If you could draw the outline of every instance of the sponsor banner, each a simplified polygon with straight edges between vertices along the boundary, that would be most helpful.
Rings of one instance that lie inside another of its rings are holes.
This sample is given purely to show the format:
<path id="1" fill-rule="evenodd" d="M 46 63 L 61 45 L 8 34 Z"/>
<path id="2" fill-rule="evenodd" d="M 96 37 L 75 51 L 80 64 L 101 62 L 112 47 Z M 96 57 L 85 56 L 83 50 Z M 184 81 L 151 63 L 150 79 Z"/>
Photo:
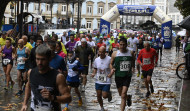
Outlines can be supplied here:
<path id="1" fill-rule="evenodd" d="M 149 5 L 117 5 L 120 15 L 128 15 L 143 16 L 152 16 L 156 7 L 157 6 Z"/>
<path id="2" fill-rule="evenodd" d="M 165 22 L 171 21 L 171 18 L 167 15 L 158 7 L 157 6 L 153 14 L 153 17 L 162 24 L 163 23 L 167 23 Z"/>
<path id="3" fill-rule="evenodd" d="M 163 37 L 165 41 L 164 46 L 164 48 L 169 49 L 172 47 L 172 21 L 168 21 L 170 22 L 163 23 L 162 26 L 161 30 L 162 36 Z"/>
<path id="4" fill-rule="evenodd" d="M 119 17 L 120 15 L 120 13 L 119 13 L 117 5 L 116 5 L 105 14 L 101 17 L 101 18 L 109 22 L 113 21 Z"/>
<path id="5" fill-rule="evenodd" d="M 103 19 L 101 19 L 100 22 L 100 30 L 101 34 L 108 34 L 110 31 L 110 22 L 107 21 Z"/>

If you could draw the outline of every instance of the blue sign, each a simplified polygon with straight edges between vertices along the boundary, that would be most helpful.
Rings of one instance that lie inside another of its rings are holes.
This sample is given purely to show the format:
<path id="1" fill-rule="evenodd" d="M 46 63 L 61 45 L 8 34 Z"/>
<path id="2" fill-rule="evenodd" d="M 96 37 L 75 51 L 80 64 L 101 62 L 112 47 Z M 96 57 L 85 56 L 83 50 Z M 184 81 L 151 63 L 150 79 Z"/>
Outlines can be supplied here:
<path id="1" fill-rule="evenodd" d="M 170 21 L 162 24 L 162 29 L 161 27 L 162 31 L 161 29 L 162 37 L 163 37 L 165 41 L 164 46 L 164 48 L 169 49 L 172 47 L 172 21 Z"/>
<path id="2" fill-rule="evenodd" d="M 144 16 L 152 16 L 156 7 L 157 6 L 149 5 L 117 5 L 120 15 L 129 15 Z"/>
<path id="3" fill-rule="evenodd" d="M 103 36 L 103 34 L 107 35 L 110 31 L 110 22 L 109 22 L 105 20 L 101 19 L 100 22 L 100 31 Z"/>

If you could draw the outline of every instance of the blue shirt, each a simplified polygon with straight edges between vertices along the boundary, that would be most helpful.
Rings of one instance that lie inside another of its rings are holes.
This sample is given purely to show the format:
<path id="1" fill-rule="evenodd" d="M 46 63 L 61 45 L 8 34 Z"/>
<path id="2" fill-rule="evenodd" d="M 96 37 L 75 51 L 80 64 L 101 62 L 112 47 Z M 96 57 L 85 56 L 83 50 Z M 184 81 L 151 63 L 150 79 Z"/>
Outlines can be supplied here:
<path id="1" fill-rule="evenodd" d="M 51 67 L 57 70 L 59 69 L 63 71 L 67 71 L 66 66 L 64 59 L 60 56 L 56 54 L 56 56 L 52 59 L 50 63 L 50 67 Z"/>
<path id="2" fill-rule="evenodd" d="M 29 41 L 29 43 L 30 43 L 34 49 L 35 45 L 35 43 L 34 41 L 32 45 Z"/>

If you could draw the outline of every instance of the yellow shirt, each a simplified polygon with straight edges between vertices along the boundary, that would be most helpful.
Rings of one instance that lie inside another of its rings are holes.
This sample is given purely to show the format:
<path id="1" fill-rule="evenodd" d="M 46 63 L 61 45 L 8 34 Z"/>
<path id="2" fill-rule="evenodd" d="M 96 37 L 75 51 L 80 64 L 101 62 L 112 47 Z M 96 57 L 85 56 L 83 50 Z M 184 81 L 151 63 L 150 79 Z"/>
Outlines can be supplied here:
<path id="1" fill-rule="evenodd" d="M 67 54 L 66 48 L 65 47 L 61 41 L 62 48 L 62 52 L 63 50 L 64 54 Z"/>
<path id="2" fill-rule="evenodd" d="M 29 48 L 30 52 L 32 48 L 33 48 L 31 44 L 27 42 L 28 43 L 24 46 L 28 48 Z"/>
<path id="3" fill-rule="evenodd" d="M 0 46 L 4 46 L 6 42 L 6 39 L 9 38 L 10 38 L 12 43 L 16 42 L 11 38 L 10 37 L 6 37 L 4 40 L 1 36 L 0 41 Z"/>

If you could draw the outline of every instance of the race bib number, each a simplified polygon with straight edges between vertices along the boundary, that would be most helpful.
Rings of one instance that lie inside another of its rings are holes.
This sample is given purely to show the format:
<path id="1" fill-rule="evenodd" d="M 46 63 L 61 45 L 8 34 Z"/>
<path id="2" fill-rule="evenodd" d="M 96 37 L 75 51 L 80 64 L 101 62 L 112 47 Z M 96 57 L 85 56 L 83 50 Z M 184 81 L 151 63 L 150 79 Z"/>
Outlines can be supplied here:
<path id="1" fill-rule="evenodd" d="M 3 59 L 3 64 L 6 65 L 9 63 L 10 63 L 11 60 L 9 59 Z"/>
<path id="2" fill-rule="evenodd" d="M 51 108 L 39 106 L 36 106 L 35 111 L 53 111 Z"/>
<path id="3" fill-rule="evenodd" d="M 154 43 L 154 46 L 157 46 L 157 43 Z"/>
<path id="4" fill-rule="evenodd" d="M 23 57 L 19 57 L 17 60 L 17 63 L 20 64 L 25 64 L 25 60 L 24 62 Z"/>
<path id="5" fill-rule="evenodd" d="M 113 48 L 113 51 L 117 51 L 118 49 L 117 48 Z"/>
<path id="6" fill-rule="evenodd" d="M 143 58 L 143 65 L 147 65 L 151 64 L 151 62 L 150 58 Z"/>
<path id="7" fill-rule="evenodd" d="M 107 76 L 104 74 L 98 74 L 99 76 L 98 77 L 98 81 L 104 83 L 107 81 Z"/>
<path id="8" fill-rule="evenodd" d="M 130 61 L 121 61 L 120 64 L 120 71 L 129 71 L 130 67 Z"/>
<path id="9" fill-rule="evenodd" d="M 163 44 L 159 43 L 159 47 L 162 47 L 162 45 Z"/>

